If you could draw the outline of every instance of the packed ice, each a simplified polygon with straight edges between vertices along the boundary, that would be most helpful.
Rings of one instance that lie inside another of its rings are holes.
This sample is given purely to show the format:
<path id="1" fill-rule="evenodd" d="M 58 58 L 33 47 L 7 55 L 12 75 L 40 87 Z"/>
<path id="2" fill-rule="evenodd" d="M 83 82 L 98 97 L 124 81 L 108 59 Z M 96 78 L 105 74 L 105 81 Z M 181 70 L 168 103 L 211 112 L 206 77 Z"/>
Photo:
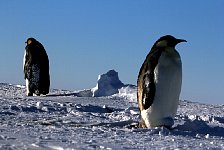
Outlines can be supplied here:
<path id="1" fill-rule="evenodd" d="M 0 83 L 0 100 L 1 104 L 0 109 L 1 118 L 0 129 L 0 149 L 45 149 L 49 150 L 66 149 L 154 149 L 224 149 L 224 105 L 206 104 L 198 103 L 185 100 L 180 100 L 178 111 L 175 117 L 174 124 L 172 129 L 168 129 L 161 127 L 146 129 L 138 128 L 137 126 L 140 116 L 137 104 L 136 91 L 136 86 L 130 85 L 120 84 L 121 86 L 111 86 L 104 85 L 110 92 L 110 88 L 117 89 L 115 92 L 103 96 L 107 91 L 101 91 L 100 86 L 95 88 L 100 94 L 94 97 L 91 89 L 76 91 L 71 91 L 56 89 L 51 89 L 50 94 L 46 96 L 29 97 L 25 96 L 25 85 L 15 85 L 4 83 Z M 108 75 L 104 81 L 108 84 Z"/>

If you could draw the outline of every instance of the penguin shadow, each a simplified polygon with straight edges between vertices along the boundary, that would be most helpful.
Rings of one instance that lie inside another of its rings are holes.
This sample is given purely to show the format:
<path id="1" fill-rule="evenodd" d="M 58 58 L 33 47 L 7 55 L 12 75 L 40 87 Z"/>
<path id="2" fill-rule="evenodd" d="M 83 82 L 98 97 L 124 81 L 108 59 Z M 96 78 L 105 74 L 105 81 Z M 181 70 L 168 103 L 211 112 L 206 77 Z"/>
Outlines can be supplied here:
<path id="1" fill-rule="evenodd" d="M 77 96 L 77 93 L 58 93 L 60 94 L 57 93 L 55 94 L 48 94 L 43 96 L 46 97 L 52 97 L 65 96 Z"/>
<path id="2" fill-rule="evenodd" d="M 111 113 L 115 111 L 119 111 L 115 109 L 110 107 L 104 106 L 103 107 L 99 106 L 91 105 L 90 104 L 85 106 L 81 105 L 77 105 L 76 104 L 75 109 L 80 112 L 93 113 Z"/>
<path id="3" fill-rule="evenodd" d="M 91 90 L 89 89 L 85 90 L 76 92 L 62 93 L 51 93 L 44 96 L 48 97 L 52 97 L 63 96 L 67 96 L 82 97 L 92 97 L 93 94 Z"/>
<path id="4" fill-rule="evenodd" d="M 15 113 L 7 111 L 3 111 L 5 112 L 0 112 L 0 115 L 2 116 L 6 116 L 17 115 Z"/>
<path id="5" fill-rule="evenodd" d="M 214 117 L 214 121 L 222 125 L 212 126 L 208 125 L 209 123 L 208 121 L 198 120 L 199 119 L 191 120 L 189 119 L 185 120 L 184 124 L 179 124 L 173 128 L 172 133 L 176 135 L 188 136 L 195 137 L 193 138 L 200 136 L 198 137 L 209 136 L 224 137 L 224 118 L 222 117 Z"/>

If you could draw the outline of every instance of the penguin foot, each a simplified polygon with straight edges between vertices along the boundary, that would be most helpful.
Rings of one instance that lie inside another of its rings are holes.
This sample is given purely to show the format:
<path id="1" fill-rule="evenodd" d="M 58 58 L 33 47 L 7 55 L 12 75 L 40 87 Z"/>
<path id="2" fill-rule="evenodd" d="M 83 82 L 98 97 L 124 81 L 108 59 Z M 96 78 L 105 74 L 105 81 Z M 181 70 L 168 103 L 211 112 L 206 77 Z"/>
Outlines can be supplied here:
<path id="1" fill-rule="evenodd" d="M 35 93 L 37 96 L 40 96 L 40 94 L 39 90 L 36 90 Z"/>
<path id="2" fill-rule="evenodd" d="M 141 119 L 138 125 L 138 128 L 147 128 L 147 127 L 143 119 Z"/>
<path id="3" fill-rule="evenodd" d="M 28 93 L 27 96 L 33 96 L 33 93 Z"/>
<path id="4" fill-rule="evenodd" d="M 169 130 L 172 130 L 172 127 L 171 126 L 161 125 L 163 126 L 159 126 L 165 128 Z"/>
<path id="5" fill-rule="evenodd" d="M 46 95 L 50 92 L 42 91 L 41 94 Z"/>

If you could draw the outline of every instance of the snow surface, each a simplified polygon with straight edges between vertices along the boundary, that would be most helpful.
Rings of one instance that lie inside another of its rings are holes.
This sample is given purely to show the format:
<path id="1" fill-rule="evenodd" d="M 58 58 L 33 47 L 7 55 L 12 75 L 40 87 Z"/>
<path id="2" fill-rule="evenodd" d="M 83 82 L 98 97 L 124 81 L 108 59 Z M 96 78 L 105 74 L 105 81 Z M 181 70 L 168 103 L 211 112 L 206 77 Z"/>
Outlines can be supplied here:
<path id="1" fill-rule="evenodd" d="M 0 149 L 44 149 L 51 150 L 74 149 L 129 149 L 224 149 L 224 105 L 212 105 L 195 103 L 188 101 L 181 101 L 178 110 L 173 128 L 170 130 L 164 128 L 140 129 L 135 127 L 140 118 L 136 98 L 136 87 L 127 86 L 120 89 L 118 94 L 106 97 L 75 97 L 73 92 L 62 90 L 52 89 L 48 96 L 28 97 L 25 96 L 25 87 L 20 85 L 14 85 L 2 83 L 0 86 L 0 100 L 1 104 L 0 109 L 1 116 L 0 131 Z"/>

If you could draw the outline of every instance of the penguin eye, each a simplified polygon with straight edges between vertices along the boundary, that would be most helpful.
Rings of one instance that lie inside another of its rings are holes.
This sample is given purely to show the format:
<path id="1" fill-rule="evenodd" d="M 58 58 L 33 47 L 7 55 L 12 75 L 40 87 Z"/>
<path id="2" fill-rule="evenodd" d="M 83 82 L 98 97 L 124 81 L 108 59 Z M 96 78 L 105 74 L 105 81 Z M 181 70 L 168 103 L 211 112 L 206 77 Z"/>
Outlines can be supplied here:
<path id="1" fill-rule="evenodd" d="M 161 40 L 163 41 L 159 41 L 156 45 L 158 47 L 166 47 L 168 43 L 166 40 Z"/>

